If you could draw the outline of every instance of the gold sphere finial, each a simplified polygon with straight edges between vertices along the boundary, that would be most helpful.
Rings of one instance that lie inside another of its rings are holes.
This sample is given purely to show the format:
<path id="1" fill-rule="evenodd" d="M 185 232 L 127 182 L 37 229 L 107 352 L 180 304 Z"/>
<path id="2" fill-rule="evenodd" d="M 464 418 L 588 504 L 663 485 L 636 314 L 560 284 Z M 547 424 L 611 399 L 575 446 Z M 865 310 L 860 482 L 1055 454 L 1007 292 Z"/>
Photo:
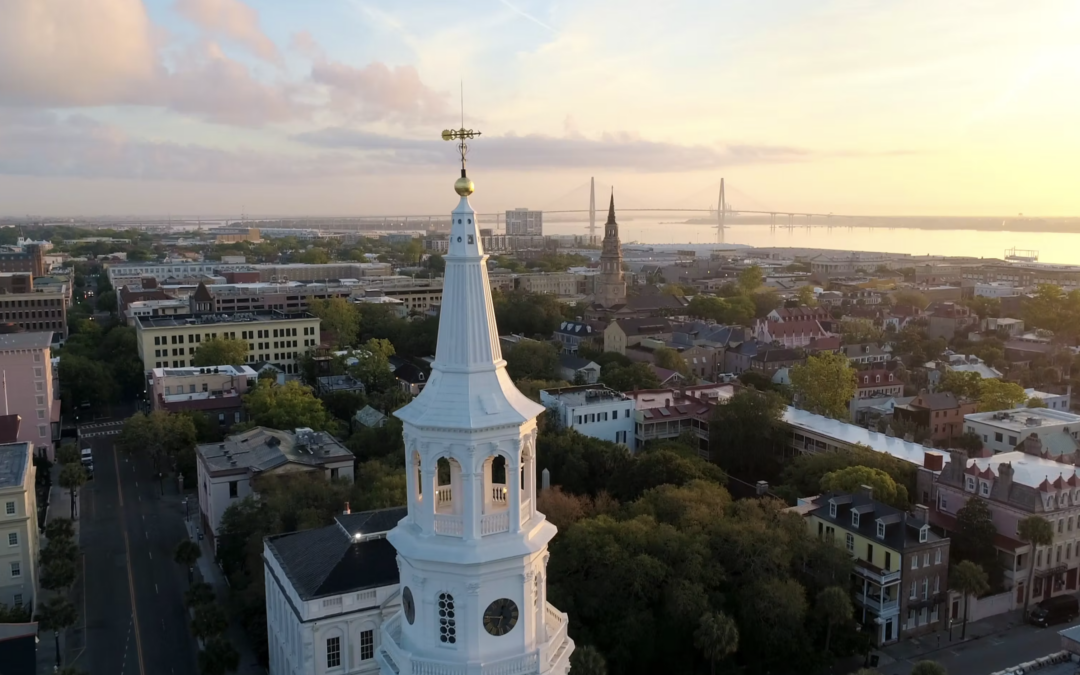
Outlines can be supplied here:
<path id="1" fill-rule="evenodd" d="M 460 196 L 467 197 L 475 192 L 475 186 L 472 180 L 465 176 L 463 176 L 455 181 L 454 188 L 455 192 Z"/>

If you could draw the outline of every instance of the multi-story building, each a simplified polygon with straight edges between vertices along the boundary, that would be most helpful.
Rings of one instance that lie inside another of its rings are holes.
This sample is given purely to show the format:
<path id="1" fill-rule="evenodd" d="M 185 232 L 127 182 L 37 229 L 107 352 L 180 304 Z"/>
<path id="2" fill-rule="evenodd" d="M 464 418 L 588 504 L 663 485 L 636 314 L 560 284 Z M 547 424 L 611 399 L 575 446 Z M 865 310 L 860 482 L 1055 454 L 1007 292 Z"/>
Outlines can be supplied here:
<path id="1" fill-rule="evenodd" d="M 559 426 L 575 430 L 584 435 L 625 445 L 632 451 L 636 451 L 634 410 L 635 406 L 634 399 L 627 395 L 610 389 L 602 385 L 583 385 L 541 391 L 541 401 Z"/>
<path id="2" fill-rule="evenodd" d="M 443 299 L 443 279 L 431 279 L 429 280 L 416 280 L 406 285 L 384 285 L 376 284 L 375 287 L 382 292 L 384 296 L 401 301 L 409 314 L 423 314 L 434 308 L 441 306 Z"/>
<path id="3" fill-rule="evenodd" d="M 538 211 L 530 210 L 526 208 L 518 208 L 505 211 L 506 225 L 506 235 L 542 236 L 543 232 L 542 222 L 543 220 L 543 211 Z"/>
<path id="4" fill-rule="evenodd" d="M 952 453 L 952 460 L 933 484 L 936 508 L 931 512 L 931 523 L 945 532 L 956 530 L 956 514 L 972 499 L 983 499 L 989 507 L 996 530 L 995 545 L 1003 565 L 1006 588 L 1012 591 L 1012 601 L 1003 611 L 1024 606 L 1029 574 L 1032 578 L 1031 601 L 1077 591 L 1080 562 L 1080 474 L 1077 467 L 1019 451 L 1013 451 L 982 458 L 966 458 L 959 452 Z M 1019 524 L 1024 518 L 1035 515 L 1050 521 L 1054 534 L 1053 544 L 1032 551 L 1030 545 L 1019 539 Z M 1034 561 L 1034 571 L 1029 568 Z"/>
<path id="5" fill-rule="evenodd" d="M 320 264 L 263 264 L 229 263 L 218 261 L 193 262 L 189 261 L 175 261 L 162 263 L 141 261 L 133 262 L 110 263 L 107 268 L 107 275 L 115 288 L 149 277 L 162 282 L 169 279 L 198 279 L 208 277 L 232 278 L 232 282 L 250 282 L 323 281 L 337 279 L 353 279 L 389 276 L 392 272 L 391 264 L 375 262 L 339 262 Z M 24 271 L 20 270 L 5 270 L 0 271 Z"/>
<path id="6" fill-rule="evenodd" d="M 857 367 L 861 365 L 884 363 L 891 359 L 891 354 L 883 349 L 875 343 L 868 343 L 864 344 L 856 344 L 846 345 L 842 347 L 842 352 L 848 359 L 851 364 Z"/>
<path id="7" fill-rule="evenodd" d="M 928 320 L 927 335 L 931 338 L 943 338 L 951 341 L 957 334 L 965 335 L 972 326 L 978 324 L 978 317 L 972 314 L 968 307 L 951 302 L 943 302 L 931 310 L 927 316 Z"/>
<path id="8" fill-rule="evenodd" d="M 727 384 L 707 384 L 688 387 L 632 391 L 627 394 L 635 401 L 635 432 L 637 447 L 642 447 L 647 441 L 678 438 L 683 432 L 689 432 L 697 438 L 699 455 L 708 460 L 710 423 L 716 405 L 725 402 L 734 395 L 734 386 Z"/>
<path id="9" fill-rule="evenodd" d="M 827 307 L 810 307 L 804 305 L 792 308 L 782 307 L 773 310 L 766 315 L 767 320 L 781 323 L 795 321 L 830 321 L 832 317 Z"/>
<path id="10" fill-rule="evenodd" d="M 926 393 L 922 392 L 908 403 L 895 406 L 893 413 L 897 420 L 909 422 L 930 432 L 930 439 L 935 445 L 947 443 L 963 434 L 965 416 L 976 412 L 977 401 L 961 401 L 951 392 Z"/>
<path id="11" fill-rule="evenodd" d="M 68 332 L 66 317 L 70 296 L 70 287 L 66 284 L 53 284 L 35 288 L 33 277 L 27 273 L 0 273 L 0 322 L 16 326 L 26 331 L 52 331 L 66 337 Z"/>
<path id="12" fill-rule="evenodd" d="M 877 646 L 939 630 L 947 623 L 947 600 L 949 553 L 949 540 L 931 531 L 927 506 L 917 506 L 913 515 L 873 499 L 871 488 L 866 487 L 856 494 L 830 493 L 814 498 L 805 516 L 811 534 L 844 547 L 854 557 L 855 567 L 853 575 L 858 620 L 869 630 Z"/>
<path id="13" fill-rule="evenodd" d="M 1063 410 L 1067 411 L 1071 409 L 1071 385 L 1066 385 L 1063 387 L 1047 387 L 1055 391 L 1041 391 L 1034 388 L 1026 388 L 1025 393 L 1029 401 L 1034 398 L 1043 402 L 1046 406 L 1052 410 Z"/>
<path id="14" fill-rule="evenodd" d="M 895 397 L 903 395 L 904 385 L 897 376 L 894 369 L 886 367 L 885 363 L 877 362 L 867 369 L 856 372 L 856 399 L 862 399 L 884 397 Z"/>
<path id="15" fill-rule="evenodd" d="M 605 328 L 603 333 L 604 351 L 616 352 L 625 355 L 627 348 L 637 345 L 647 339 L 654 339 L 667 342 L 672 336 L 672 323 L 667 319 L 655 317 L 624 319 L 613 321 Z"/>
<path id="16" fill-rule="evenodd" d="M 19 442 L 0 446 L 0 603 L 9 607 L 33 607 L 35 603 L 39 534 L 35 488 L 36 469 L 33 463 L 33 443 Z"/>
<path id="17" fill-rule="evenodd" d="M 307 313 L 287 313 L 276 310 L 271 312 L 236 313 L 227 315 L 205 314 L 188 317 L 135 317 L 139 354 L 145 370 L 157 368 L 181 368 L 189 366 L 194 355 L 201 343 L 218 337 L 243 340 L 249 344 L 245 363 L 272 363 L 285 373 L 294 374 L 298 372 L 299 359 L 320 345 L 320 319 Z"/>
<path id="18" fill-rule="evenodd" d="M 35 332 L 31 333 L 14 333 L 0 335 L 0 368 L 3 372 L 5 400 L 2 415 L 16 414 L 22 417 L 18 440 L 30 444 L 52 459 L 54 455 L 52 425 L 60 420 L 60 402 L 54 398 L 53 364 L 50 356 L 51 332 Z"/>
<path id="19" fill-rule="evenodd" d="M 256 492 L 255 480 L 260 477 L 306 473 L 324 476 L 327 480 L 342 479 L 352 481 L 355 459 L 352 453 L 330 434 L 302 428 L 291 431 L 255 427 L 244 432 L 227 437 L 223 442 L 196 445 L 199 505 L 202 523 L 212 542 L 216 539 L 222 516 L 227 508 L 237 501 Z"/>
<path id="20" fill-rule="evenodd" d="M 603 331 L 595 327 L 591 324 L 578 321 L 564 321 L 554 330 L 553 340 L 559 342 L 564 353 L 577 353 L 578 349 L 583 343 L 593 345 L 602 340 Z"/>
<path id="21" fill-rule="evenodd" d="M 984 447 L 995 453 L 1010 452 L 1031 437 L 1037 438 L 1041 452 L 1052 458 L 1062 457 L 1071 458 L 1080 447 L 1080 416 L 1066 411 L 1046 408 L 1019 408 L 1005 411 L 973 413 L 964 416 L 964 429 L 981 436 Z"/>
<path id="22" fill-rule="evenodd" d="M 6 247 L 0 251 L 0 273 L 26 273 L 36 277 L 45 275 L 46 271 L 44 263 L 43 252 L 41 246 L 36 244 L 31 244 L 21 247 Z"/>
<path id="23" fill-rule="evenodd" d="M 787 320 L 783 321 L 759 320 L 755 326 L 755 336 L 759 342 L 767 344 L 774 343 L 790 348 L 806 347 L 817 341 L 830 335 L 817 320 Z"/>
<path id="24" fill-rule="evenodd" d="M 321 528 L 277 535 L 264 539 L 263 559 L 266 583 L 266 611 L 271 675 L 312 675 L 324 673 L 380 673 L 375 651 L 382 647 L 380 627 L 401 609 L 400 583 L 396 551 L 386 536 L 408 512 L 405 507 L 358 513 L 345 512 L 335 518 L 334 524 Z M 322 561 L 317 569 L 312 569 L 311 560 Z"/>
<path id="25" fill-rule="evenodd" d="M 150 373 L 151 409 L 172 412 L 192 411 L 202 413 L 217 421 L 220 427 L 227 428 L 245 420 L 242 398 L 249 388 L 255 386 L 258 374 L 251 367 L 244 365 L 221 365 L 210 367 L 155 368 Z"/>

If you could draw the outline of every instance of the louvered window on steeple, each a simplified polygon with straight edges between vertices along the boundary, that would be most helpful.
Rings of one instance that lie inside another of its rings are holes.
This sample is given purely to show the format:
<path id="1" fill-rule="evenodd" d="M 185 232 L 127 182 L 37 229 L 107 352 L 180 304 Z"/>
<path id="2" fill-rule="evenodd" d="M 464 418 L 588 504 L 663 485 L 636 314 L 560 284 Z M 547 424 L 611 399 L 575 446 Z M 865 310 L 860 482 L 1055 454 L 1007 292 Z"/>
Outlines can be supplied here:
<path id="1" fill-rule="evenodd" d="M 452 595 L 448 593 L 440 593 L 438 597 L 438 612 L 439 618 L 440 642 L 444 644 L 456 644 L 456 629 L 455 608 L 454 599 Z"/>

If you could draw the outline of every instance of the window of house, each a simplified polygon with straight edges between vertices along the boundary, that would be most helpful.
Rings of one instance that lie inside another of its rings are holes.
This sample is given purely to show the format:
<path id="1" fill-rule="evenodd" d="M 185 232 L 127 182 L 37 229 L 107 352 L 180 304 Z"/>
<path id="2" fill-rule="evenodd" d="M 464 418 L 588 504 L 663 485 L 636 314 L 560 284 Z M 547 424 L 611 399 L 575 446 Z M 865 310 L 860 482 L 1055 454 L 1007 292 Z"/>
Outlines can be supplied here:
<path id="1" fill-rule="evenodd" d="M 374 631 L 372 630 L 361 631 L 360 638 L 360 660 L 369 660 L 373 658 L 374 654 Z"/>
<path id="2" fill-rule="evenodd" d="M 966 476 L 966 490 L 970 492 L 974 492 L 976 487 L 975 478 L 971 476 Z"/>
<path id="3" fill-rule="evenodd" d="M 23 603 L 23 595 L 18 593 L 13 595 L 13 603 L 15 607 L 22 607 Z"/>
<path id="4" fill-rule="evenodd" d="M 1057 522 L 1057 532 L 1059 533 L 1063 533 L 1064 519 L 1059 519 Z"/>
<path id="5" fill-rule="evenodd" d="M 936 565 L 942 563 L 941 549 L 939 548 L 935 550 L 935 560 L 934 564 Z"/>
<path id="6" fill-rule="evenodd" d="M 1009 438 L 1008 442 L 1011 446 L 1015 446 L 1018 444 L 1018 440 L 1016 436 L 1011 436 L 1011 435 L 1007 438 Z"/>
<path id="7" fill-rule="evenodd" d="M 913 600 L 917 598 L 917 589 L 916 582 L 913 580 L 910 585 L 909 594 L 909 599 Z"/>
<path id="8" fill-rule="evenodd" d="M 835 518 L 837 514 L 837 505 L 834 503 L 830 502 L 829 507 L 829 516 Z"/>
<path id="9" fill-rule="evenodd" d="M 229 494 L 230 498 L 238 498 L 238 481 L 229 481 Z"/>
<path id="10" fill-rule="evenodd" d="M 1002 442 L 1003 440 L 1003 434 L 1000 432 L 995 432 L 994 436 L 996 442 Z"/>
<path id="11" fill-rule="evenodd" d="M 989 496 L 990 490 L 990 486 L 988 481 L 980 481 L 980 495 L 984 497 Z"/>
<path id="12" fill-rule="evenodd" d="M 854 536 L 850 533 L 846 533 L 846 549 L 850 552 L 854 553 Z"/>
<path id="13" fill-rule="evenodd" d="M 918 569 L 918 558 L 917 554 L 911 556 L 911 563 L 910 568 L 913 570 Z"/>
<path id="14" fill-rule="evenodd" d="M 455 607 L 453 596 L 448 593 L 440 593 L 438 598 L 439 629 L 440 633 L 439 638 L 442 644 L 456 644 L 456 630 Z"/>
<path id="15" fill-rule="evenodd" d="M 891 554 L 889 551 L 885 551 L 884 565 L 883 569 L 887 571 L 891 569 Z"/>
<path id="16" fill-rule="evenodd" d="M 21 566 L 20 562 L 10 562 L 10 576 L 13 578 L 17 578 L 21 577 Z"/>
<path id="17" fill-rule="evenodd" d="M 878 538 L 885 538 L 885 524 L 880 521 L 876 523 L 876 533 Z"/>
<path id="18" fill-rule="evenodd" d="M 858 527 L 860 522 L 860 514 L 856 511 L 852 511 L 852 524 L 854 527 Z"/>
<path id="19" fill-rule="evenodd" d="M 8 501 L 5 505 L 5 511 L 6 515 L 15 515 L 16 512 L 15 507 L 15 501 Z"/>
<path id="20" fill-rule="evenodd" d="M 13 547 L 18 545 L 18 532 L 10 532 L 8 535 L 8 545 Z"/>
<path id="21" fill-rule="evenodd" d="M 947 512 L 947 500 L 945 495 L 940 492 L 938 496 L 939 500 L 939 509 L 944 512 Z"/>
<path id="22" fill-rule="evenodd" d="M 926 577 L 922 581 L 922 599 L 924 600 L 928 599 L 929 593 L 929 581 Z"/>
<path id="23" fill-rule="evenodd" d="M 925 567 L 929 566 L 930 562 L 929 551 L 925 552 L 924 551 L 923 560 L 923 567 Z"/>
<path id="24" fill-rule="evenodd" d="M 1061 563 L 1062 553 L 1062 546 L 1058 545 L 1056 549 L 1056 558 L 1055 562 L 1057 563 Z"/>
<path id="25" fill-rule="evenodd" d="M 331 479 L 335 479 L 339 477 L 339 468 L 331 468 Z"/>
<path id="26" fill-rule="evenodd" d="M 326 646 L 327 668 L 335 668 L 341 666 L 341 638 L 337 636 L 326 639 Z"/>

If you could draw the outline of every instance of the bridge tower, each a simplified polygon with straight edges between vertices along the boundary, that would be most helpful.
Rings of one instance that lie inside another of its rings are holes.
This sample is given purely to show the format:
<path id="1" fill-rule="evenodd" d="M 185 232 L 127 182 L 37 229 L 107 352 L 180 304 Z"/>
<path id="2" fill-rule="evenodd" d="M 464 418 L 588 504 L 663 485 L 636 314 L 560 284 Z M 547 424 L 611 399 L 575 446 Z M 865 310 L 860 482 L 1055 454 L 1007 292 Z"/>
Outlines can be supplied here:
<path id="1" fill-rule="evenodd" d="M 595 179 L 593 176 L 590 180 L 590 192 L 589 215 L 589 244 L 591 245 L 596 243 L 596 215 L 595 192 Z"/>
<path id="2" fill-rule="evenodd" d="M 717 216 L 718 220 L 717 225 L 717 244 L 724 244 L 725 224 L 725 213 L 726 209 L 725 188 L 724 178 L 721 178 L 718 201 Z"/>

